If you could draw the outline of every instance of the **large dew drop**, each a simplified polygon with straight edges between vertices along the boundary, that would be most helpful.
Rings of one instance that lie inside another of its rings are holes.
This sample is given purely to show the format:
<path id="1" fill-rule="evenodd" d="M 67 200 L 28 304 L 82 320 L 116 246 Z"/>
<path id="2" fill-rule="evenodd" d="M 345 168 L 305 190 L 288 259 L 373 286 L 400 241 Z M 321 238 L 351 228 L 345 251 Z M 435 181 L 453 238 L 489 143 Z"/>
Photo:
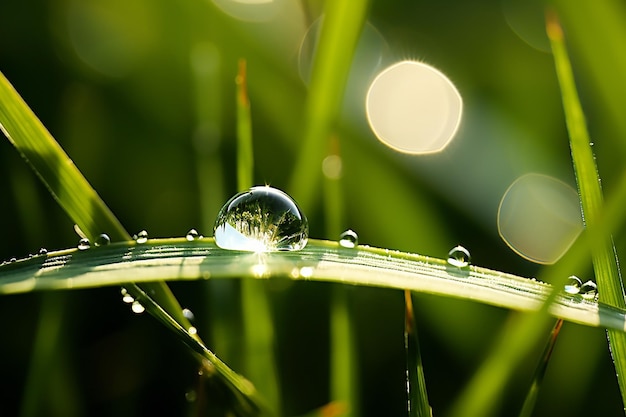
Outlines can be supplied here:
<path id="1" fill-rule="evenodd" d="M 220 247 L 224 249 L 259 252 L 286 251 L 300 250 L 306 245 L 308 238 L 308 223 L 306 218 L 292 199 L 282 191 L 268 186 L 257 186 L 236 195 L 226 202 L 218 214 L 214 229 L 215 242 Z"/>

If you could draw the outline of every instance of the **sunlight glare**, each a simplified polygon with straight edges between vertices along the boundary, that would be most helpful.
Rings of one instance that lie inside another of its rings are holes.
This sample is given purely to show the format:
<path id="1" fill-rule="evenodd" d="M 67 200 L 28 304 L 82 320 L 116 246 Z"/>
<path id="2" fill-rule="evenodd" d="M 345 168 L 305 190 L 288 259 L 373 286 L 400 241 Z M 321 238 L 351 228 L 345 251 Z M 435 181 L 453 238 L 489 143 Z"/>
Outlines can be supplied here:
<path id="1" fill-rule="evenodd" d="M 456 88 L 448 78 L 438 70 L 426 64 L 414 61 L 402 61 L 391 66 L 381 72 L 370 85 L 366 101 L 366 107 L 369 124 L 376 137 L 386 145 L 398 151 L 413 154 L 435 153 L 442 150 L 450 143 L 460 125 L 462 110 L 462 99 Z"/>

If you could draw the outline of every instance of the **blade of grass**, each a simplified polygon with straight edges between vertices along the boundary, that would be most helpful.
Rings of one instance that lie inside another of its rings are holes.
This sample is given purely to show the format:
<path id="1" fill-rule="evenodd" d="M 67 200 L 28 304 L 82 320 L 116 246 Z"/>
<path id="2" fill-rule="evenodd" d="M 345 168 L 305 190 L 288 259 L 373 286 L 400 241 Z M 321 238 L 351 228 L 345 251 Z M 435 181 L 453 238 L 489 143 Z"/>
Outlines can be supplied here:
<path id="1" fill-rule="evenodd" d="M 307 247 L 300 251 L 259 254 L 219 249 L 211 237 L 189 242 L 184 238 L 153 239 L 140 246 L 125 241 L 81 252 L 74 248 L 0 265 L 0 294 L 12 294 L 43 290 L 61 290 L 97 287 L 164 280 L 202 280 L 212 278 L 287 278 L 405 290 L 463 299 L 516 310 L 531 312 L 541 309 L 563 319 L 590 326 L 611 328 L 626 331 L 626 310 L 587 300 L 579 300 L 558 291 L 552 292 L 553 286 L 534 280 L 471 265 L 466 276 L 450 271 L 445 260 L 414 254 L 359 245 L 356 249 L 341 248 L 336 242 L 311 239 Z M 570 268 L 583 264 L 584 245 L 574 245 L 570 263 L 567 267 L 558 264 L 552 267 L 549 278 L 560 277 L 567 274 Z M 555 302 L 548 308 L 544 302 L 549 295 Z"/>
<path id="2" fill-rule="evenodd" d="M 592 150 L 584 116 L 579 99 L 571 66 L 564 39 L 563 32 L 556 14 L 550 12 L 547 17 L 547 32 L 551 43 L 557 75 L 560 84 L 565 115 L 570 141 L 570 146 L 585 222 L 587 229 L 594 229 L 603 213 L 603 197 L 596 165 Z M 621 308 L 626 308 L 626 301 L 618 264 L 617 256 L 612 239 L 608 235 L 596 241 L 592 248 L 591 253 L 600 299 L 607 304 Z M 626 408 L 626 335 L 620 332 L 608 331 L 608 339 L 623 402 Z"/>
<path id="3" fill-rule="evenodd" d="M 424 374 L 415 319 L 413 306 L 412 293 L 406 289 L 404 293 L 405 299 L 405 328 L 404 332 L 405 350 L 407 367 L 406 372 L 408 404 L 408 413 L 409 417 L 431 417 L 432 414 L 428 399 Z"/>
<path id="4" fill-rule="evenodd" d="M 330 398 L 333 403 L 343 404 L 347 410 L 346 416 L 360 416 L 359 379 L 357 372 L 358 351 L 356 347 L 355 325 L 347 291 L 343 286 L 333 286 L 330 305 Z M 326 232 L 327 236 L 339 236 L 345 223 L 345 204 L 342 191 L 341 182 L 342 161 L 339 150 L 339 141 L 337 136 L 333 135 L 330 140 L 330 152 L 323 162 L 321 168 L 323 173 L 324 213 Z"/>
<path id="5" fill-rule="evenodd" d="M 295 197 L 305 212 L 310 212 L 320 181 L 320 167 L 325 153 L 327 141 L 339 114 L 352 59 L 368 10 L 368 0 L 337 0 L 326 2 L 320 36 L 314 61 L 305 112 L 305 127 L 301 146 L 289 187 L 290 194 Z"/>
<path id="6" fill-rule="evenodd" d="M 280 415 L 281 403 L 280 386 L 274 350 L 274 338 L 275 332 L 269 297 L 265 283 L 245 279 L 241 284 L 241 301 L 244 337 L 244 357 L 246 374 L 257 385 L 263 387 L 263 393 L 270 407 L 276 414 Z M 253 158 L 252 127 L 250 105 L 247 89 L 247 68 L 245 59 L 240 59 L 236 78 L 237 96 L 237 181 L 240 192 L 253 186 Z"/>
<path id="7" fill-rule="evenodd" d="M 9 140 L 29 164 L 45 185 L 57 202 L 92 242 L 102 233 L 107 233 L 112 240 L 131 240 L 130 236 L 78 169 L 2 73 L 0 73 L 0 128 Z M 150 283 L 146 288 L 155 299 L 160 303 L 181 323 L 189 327 L 188 321 L 183 315 L 179 304 L 165 283 Z"/>
<path id="8" fill-rule="evenodd" d="M 521 410 L 519 417 L 531 417 L 537 398 L 547 367 L 549 361 L 559 333 L 563 323 L 563 319 L 557 319 L 557 320 L 552 330 L 545 348 L 534 374 L 532 383 Z"/>

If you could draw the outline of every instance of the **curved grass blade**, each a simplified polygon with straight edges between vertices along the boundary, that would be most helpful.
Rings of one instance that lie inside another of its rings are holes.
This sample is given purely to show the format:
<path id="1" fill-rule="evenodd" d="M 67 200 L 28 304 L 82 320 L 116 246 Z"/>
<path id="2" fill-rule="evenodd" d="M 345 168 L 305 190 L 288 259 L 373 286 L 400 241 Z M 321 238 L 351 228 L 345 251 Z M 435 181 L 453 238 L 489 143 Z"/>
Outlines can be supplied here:
<path id="1" fill-rule="evenodd" d="M 92 242 L 102 233 L 107 233 L 113 241 L 129 241 L 131 237 L 67 155 L 1 72 L 0 73 L 0 128 L 9 140 L 28 163 L 46 186 L 56 201 Z M 152 283 L 145 289 L 181 323 L 190 326 L 187 319 L 183 316 L 181 307 L 165 283 Z"/>
<path id="2" fill-rule="evenodd" d="M 556 15 L 548 13 L 547 32 L 550 40 L 562 94 L 562 98 L 570 141 L 571 152 L 584 216 L 587 229 L 594 229 L 603 213 L 603 197 L 596 165 L 592 150 L 584 116 L 578 95 L 570 62 L 565 43 L 562 29 Z M 614 245 L 609 234 L 598 238 L 592 246 L 591 254 L 598 287 L 600 300 L 610 305 L 626 309 L 626 300 Z M 620 332 L 615 332 L 608 330 L 608 339 L 623 402 L 626 408 L 626 335 Z"/>
<path id="3" fill-rule="evenodd" d="M 314 61 L 306 107 L 304 136 L 289 187 L 289 194 L 295 197 L 305 212 L 310 212 L 320 181 L 320 167 L 326 150 L 327 142 L 340 111 L 348 75 L 360 33 L 365 21 L 368 8 L 368 0 L 337 0 L 326 2 L 321 32 Z"/>
<path id="4" fill-rule="evenodd" d="M 146 244 L 138 245 L 128 242 L 121 242 L 81 252 L 73 248 L 0 265 L 0 294 L 12 294 L 43 290 L 58 290 L 78 288 L 91 288 L 166 280 L 197 280 L 219 278 L 267 278 L 271 277 L 328 282 L 405 290 L 463 299 L 531 313 L 543 309 L 556 317 L 585 325 L 626 331 L 626 310 L 554 291 L 551 285 L 531 279 L 475 266 L 461 274 L 444 260 L 420 255 L 359 245 L 358 249 L 344 249 L 335 242 L 312 239 L 304 250 L 292 252 L 252 253 L 219 249 L 211 237 L 191 242 L 183 238 L 149 240 Z M 546 300 L 553 300 L 549 308 L 544 305 Z M 555 269 L 561 276 L 563 271 L 556 265 Z M 575 253 L 581 258 L 579 250 Z"/>

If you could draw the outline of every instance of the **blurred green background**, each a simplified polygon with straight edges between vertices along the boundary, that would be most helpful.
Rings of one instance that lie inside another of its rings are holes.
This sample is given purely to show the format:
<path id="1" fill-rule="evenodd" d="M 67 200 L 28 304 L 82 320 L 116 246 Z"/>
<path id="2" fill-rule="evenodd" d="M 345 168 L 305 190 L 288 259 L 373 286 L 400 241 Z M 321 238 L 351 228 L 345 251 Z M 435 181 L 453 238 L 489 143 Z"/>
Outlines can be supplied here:
<path id="1" fill-rule="evenodd" d="M 302 190 L 288 188 L 301 141 L 307 85 L 300 74 L 311 62 L 299 52 L 307 30 L 324 10 L 322 1 L 277 1 L 231 9 L 234 1 L 5 0 L 0 3 L 0 67 L 131 234 L 146 228 L 152 237 L 182 236 L 192 227 L 209 236 L 220 205 L 235 192 L 235 77 L 239 58 L 246 58 L 253 125 L 256 182 L 282 188 L 297 199 Z M 514 179 L 530 171 L 550 175 L 575 186 L 557 81 L 543 28 L 543 2 L 514 0 L 451 1 L 372 0 L 363 42 L 358 49 L 337 134 L 343 165 L 341 182 L 345 225 L 358 232 L 361 243 L 442 257 L 457 243 L 470 249 L 475 264 L 524 276 L 535 276 L 540 267 L 515 255 L 498 237 L 496 215 L 500 198 Z M 4 330 L 0 347 L 0 415 L 103 416 L 193 415 L 194 404 L 184 395 L 197 386 L 196 367 L 180 343 L 148 316 L 134 315 L 122 301 L 117 288 L 5 297 L 0 300 L 0 321 Z M 626 40 L 626 5 L 613 0 L 604 2 L 554 3 L 561 14 L 605 192 L 609 195 L 623 168 L 626 96 L 624 45 Z M 403 59 L 421 60 L 438 68 L 451 79 L 464 99 L 464 119 L 454 141 L 440 154 L 420 156 L 400 155 L 376 141 L 363 115 L 365 89 L 378 70 Z M 480 363 L 511 312 L 468 302 L 420 295 L 416 305 L 428 390 L 435 415 L 443 415 Z M 329 284 L 301 283 L 274 287 L 277 345 L 286 415 L 297 416 L 328 402 Z M 351 288 L 348 292 L 356 323 L 362 416 L 404 416 L 403 295 L 397 291 Z M 559 339 L 534 415 L 622 415 L 622 405 L 603 330 L 566 324 Z M 0 259 L 23 257 L 44 247 L 52 249 L 74 246 L 78 240 L 71 223 L 7 141 L 0 141 L 0 231 Z M 194 311 L 200 333 L 211 344 L 210 283 L 178 283 L 172 286 L 182 305 Z M 542 346 L 538 347 L 505 390 L 500 415 L 517 414 Z M 305 207 L 313 238 L 328 238 L 321 188 L 312 207 Z M 215 352 L 243 374 L 232 352 Z M 626 253 L 625 239 L 616 233 L 618 254 Z M 213 403 L 221 398 L 219 389 L 206 388 Z M 571 273 L 590 279 L 591 269 Z M 27 392 L 41 392 L 34 406 Z M 225 294 L 225 309 L 235 303 Z M 34 352 L 46 360 L 32 362 Z M 56 325 L 60 340 L 53 340 Z"/>

